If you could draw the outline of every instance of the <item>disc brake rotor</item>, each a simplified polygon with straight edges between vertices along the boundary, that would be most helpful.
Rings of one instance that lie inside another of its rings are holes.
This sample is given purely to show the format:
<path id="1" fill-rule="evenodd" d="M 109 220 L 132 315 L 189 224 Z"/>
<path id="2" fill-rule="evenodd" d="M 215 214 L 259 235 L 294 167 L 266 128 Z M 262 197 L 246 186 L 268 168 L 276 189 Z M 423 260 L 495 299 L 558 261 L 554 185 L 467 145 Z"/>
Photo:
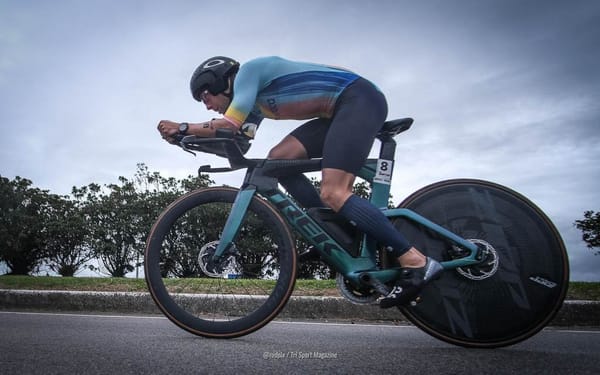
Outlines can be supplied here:
<path id="1" fill-rule="evenodd" d="M 469 239 L 467 240 L 477 245 L 481 249 L 482 255 L 482 261 L 479 263 L 472 266 L 456 268 L 456 271 L 461 275 L 466 278 L 477 281 L 487 279 L 495 274 L 499 265 L 499 260 L 497 252 L 488 242 L 478 239 Z"/>
<path id="2" fill-rule="evenodd" d="M 213 241 L 204 245 L 199 252 L 198 260 L 199 266 L 203 273 L 210 277 L 217 278 L 225 278 L 230 279 L 242 277 L 242 267 L 233 254 L 225 254 L 216 261 L 213 258 L 218 245 L 220 241 Z"/>

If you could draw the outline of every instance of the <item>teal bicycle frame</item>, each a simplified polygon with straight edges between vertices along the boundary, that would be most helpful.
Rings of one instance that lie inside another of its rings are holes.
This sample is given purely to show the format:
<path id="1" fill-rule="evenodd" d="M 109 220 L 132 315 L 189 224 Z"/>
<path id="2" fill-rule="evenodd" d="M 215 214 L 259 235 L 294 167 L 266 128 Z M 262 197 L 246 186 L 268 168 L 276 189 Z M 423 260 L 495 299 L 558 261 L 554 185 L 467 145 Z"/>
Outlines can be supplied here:
<path id="1" fill-rule="evenodd" d="M 377 242 L 363 234 L 358 256 L 353 256 L 337 242 L 312 218 L 277 187 L 277 176 L 285 175 L 285 167 L 277 166 L 275 171 L 268 169 L 272 164 L 289 162 L 296 166 L 304 167 L 301 172 L 319 171 L 320 161 L 289 161 L 257 159 L 255 164 L 248 167 L 245 180 L 234 202 L 214 256 L 216 260 L 231 248 L 250 203 L 257 193 L 274 205 L 286 219 L 291 227 L 295 230 L 319 251 L 321 258 L 336 271 L 340 273 L 350 282 L 360 286 L 362 280 L 374 279 L 382 283 L 392 282 L 400 276 L 400 268 L 379 268 L 376 262 Z M 469 254 L 463 258 L 440 262 L 445 269 L 465 267 L 479 263 L 479 249 L 477 245 L 434 223 L 413 211 L 403 208 L 387 208 L 390 191 L 396 143 L 391 137 L 383 138 L 379 158 L 367 160 L 364 167 L 359 171 L 358 176 L 369 183 L 371 187 L 370 202 L 376 207 L 380 208 L 383 214 L 391 219 L 404 218 L 427 228 L 461 248 L 468 250 Z"/>

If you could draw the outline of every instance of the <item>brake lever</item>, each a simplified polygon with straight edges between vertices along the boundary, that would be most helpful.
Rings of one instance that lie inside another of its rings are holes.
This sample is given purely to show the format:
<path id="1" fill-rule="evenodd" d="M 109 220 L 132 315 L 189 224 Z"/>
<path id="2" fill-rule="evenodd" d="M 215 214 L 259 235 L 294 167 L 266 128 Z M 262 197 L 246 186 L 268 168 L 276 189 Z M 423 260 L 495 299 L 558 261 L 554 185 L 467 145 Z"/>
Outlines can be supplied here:
<path id="1" fill-rule="evenodd" d="M 184 142 L 180 142 L 180 147 L 185 151 L 191 154 L 195 157 L 197 156 L 195 152 L 192 151 L 187 148 Z"/>
<path id="2" fill-rule="evenodd" d="M 185 151 L 191 154 L 195 157 L 197 156 L 196 153 L 187 148 L 186 143 L 184 142 L 186 138 L 186 136 L 178 134 L 173 137 L 178 141 L 180 147 Z"/>

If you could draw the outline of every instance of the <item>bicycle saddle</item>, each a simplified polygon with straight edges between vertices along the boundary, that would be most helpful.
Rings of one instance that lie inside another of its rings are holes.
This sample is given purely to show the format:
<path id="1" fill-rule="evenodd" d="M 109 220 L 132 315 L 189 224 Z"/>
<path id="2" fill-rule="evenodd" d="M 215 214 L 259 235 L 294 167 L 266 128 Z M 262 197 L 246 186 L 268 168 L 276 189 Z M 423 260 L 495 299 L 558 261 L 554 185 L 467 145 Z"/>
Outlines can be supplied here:
<path id="1" fill-rule="evenodd" d="M 405 131 L 409 129 L 413 123 L 414 120 L 411 118 L 403 118 L 394 120 L 386 121 L 377 135 L 378 139 L 382 140 L 386 138 L 392 138 L 400 133 Z"/>

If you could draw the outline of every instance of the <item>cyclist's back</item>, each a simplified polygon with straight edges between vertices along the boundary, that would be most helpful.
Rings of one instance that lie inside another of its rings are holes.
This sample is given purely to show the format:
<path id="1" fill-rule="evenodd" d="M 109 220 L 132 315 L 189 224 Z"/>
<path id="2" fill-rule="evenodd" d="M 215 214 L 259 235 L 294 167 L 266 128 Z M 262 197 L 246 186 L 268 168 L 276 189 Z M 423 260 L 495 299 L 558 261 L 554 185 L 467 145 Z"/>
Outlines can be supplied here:
<path id="1" fill-rule="evenodd" d="M 331 118 L 335 108 L 336 101 L 345 88 L 360 77 L 356 74 L 346 70 L 317 64 L 291 61 L 280 57 L 272 56 L 254 59 L 242 65 L 235 79 L 234 88 L 234 97 L 224 117 L 239 126 L 243 123 L 252 110 L 258 111 L 263 117 L 274 119 L 290 119 Z"/>

